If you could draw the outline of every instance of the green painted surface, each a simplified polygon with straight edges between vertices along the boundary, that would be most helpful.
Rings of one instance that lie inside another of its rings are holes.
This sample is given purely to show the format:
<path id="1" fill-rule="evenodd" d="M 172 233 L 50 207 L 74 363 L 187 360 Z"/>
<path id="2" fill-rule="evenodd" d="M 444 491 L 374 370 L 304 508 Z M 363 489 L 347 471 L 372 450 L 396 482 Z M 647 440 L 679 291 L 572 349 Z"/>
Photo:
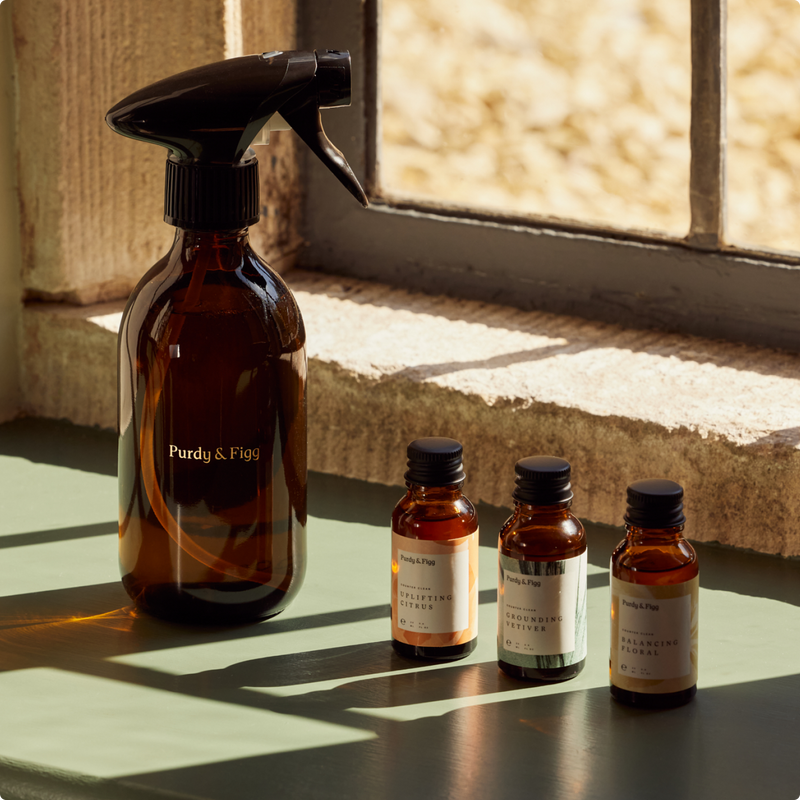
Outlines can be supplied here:
<path id="1" fill-rule="evenodd" d="M 800 563 L 699 545 L 701 568 L 700 689 L 694 703 L 671 711 L 634 711 L 613 703 L 608 692 L 608 557 L 621 532 L 589 525 L 589 653 L 584 671 L 576 680 L 551 686 L 525 685 L 506 677 L 496 668 L 496 533 L 507 512 L 481 506 L 480 622 L 478 649 L 464 661 L 430 666 L 402 660 L 389 647 L 389 516 L 399 490 L 315 474 L 310 481 L 309 573 L 303 590 L 291 609 L 270 622 L 230 629 L 194 629 L 150 619 L 133 611 L 118 580 L 115 533 L 114 436 L 54 423 L 27 421 L 0 426 L 0 710 L 0 798 L 101 798 L 178 797 L 222 799 L 275 797 L 576 798 L 798 798 L 800 770 L 796 757 L 800 714 Z"/>

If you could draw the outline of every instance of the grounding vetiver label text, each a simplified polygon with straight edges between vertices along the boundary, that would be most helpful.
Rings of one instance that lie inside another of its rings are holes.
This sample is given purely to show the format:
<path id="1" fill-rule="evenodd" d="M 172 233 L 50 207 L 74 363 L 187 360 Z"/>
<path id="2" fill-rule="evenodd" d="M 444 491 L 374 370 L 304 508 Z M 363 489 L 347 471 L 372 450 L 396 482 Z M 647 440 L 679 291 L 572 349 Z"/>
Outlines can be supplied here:
<path id="1" fill-rule="evenodd" d="M 505 662 L 522 667 L 540 669 L 559 668 L 581 662 L 587 655 L 586 585 L 587 557 L 585 552 L 579 556 L 568 559 L 547 562 L 523 561 L 499 554 L 498 628 L 498 657 Z"/>
<path id="2" fill-rule="evenodd" d="M 201 461 L 208 464 L 213 460 L 218 461 L 233 461 L 237 460 L 252 461 L 258 461 L 260 456 L 260 448 L 246 448 L 241 446 L 217 447 L 213 450 L 201 447 L 193 448 L 182 448 L 173 444 L 169 444 L 169 457 L 174 459 L 193 460 Z"/>

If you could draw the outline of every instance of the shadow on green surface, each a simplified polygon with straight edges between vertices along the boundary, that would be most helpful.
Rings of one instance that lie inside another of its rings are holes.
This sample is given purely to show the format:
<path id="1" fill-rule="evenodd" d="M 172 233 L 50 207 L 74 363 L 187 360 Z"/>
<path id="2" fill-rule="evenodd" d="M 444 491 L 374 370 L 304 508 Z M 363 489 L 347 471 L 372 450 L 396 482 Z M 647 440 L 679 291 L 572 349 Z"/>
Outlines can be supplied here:
<path id="1" fill-rule="evenodd" d="M 228 800 L 232 797 L 373 798 L 514 798 L 529 796 L 551 799 L 676 800 L 794 798 L 800 785 L 800 766 L 796 758 L 796 725 L 800 715 L 800 674 L 701 690 L 694 701 L 678 709 L 658 711 L 631 710 L 612 701 L 606 687 L 548 693 L 540 686 L 530 685 L 528 697 L 517 694 L 527 686 L 500 673 L 494 662 L 450 664 L 427 670 L 396 656 L 385 641 L 245 662 L 226 669 L 179 676 L 119 664 L 101 665 L 95 652 L 79 671 L 168 691 L 277 712 L 312 724 L 316 721 L 374 732 L 376 738 L 352 743 L 275 752 L 259 756 L 155 772 L 142 771 L 114 781 L 73 777 L 48 768 L 47 764 L 0 764 L 0 796 L 13 800 L 15 787 L 23 787 L 25 799 L 36 796 L 34 786 L 60 797 L 126 799 L 173 791 L 184 797 Z M 479 696 L 489 701 L 448 711 L 427 706 L 424 717 L 400 721 L 380 716 L 379 711 Z M 251 690 L 336 679 L 357 678 L 331 689 L 283 697 Z M 265 748 L 281 749 L 281 731 L 272 727 L 252 733 L 265 739 Z M 119 742 L 138 734 L 119 727 Z"/>
<path id="2" fill-rule="evenodd" d="M 495 661 L 482 663 L 453 662 L 437 664 L 406 659 L 396 654 L 387 640 L 370 643 L 266 657 L 238 663 L 224 669 L 205 671 L 186 677 L 187 681 L 202 681 L 206 686 L 216 685 L 221 688 L 261 688 L 299 686 L 332 680 L 355 679 L 339 687 L 301 694 L 303 701 L 320 700 L 342 708 L 352 707 L 355 696 L 360 707 L 380 708 L 519 689 L 524 685 L 502 674 Z M 420 670 L 405 674 L 409 670 Z"/>
<path id="3" fill-rule="evenodd" d="M 752 800 L 758 798 L 793 800 L 800 792 L 800 764 L 797 760 L 794 722 L 800 714 L 800 675 L 703 690 L 690 705 L 667 711 L 638 711 L 615 704 L 605 688 L 505 699 L 406 722 L 374 719 L 377 737 L 367 741 L 287 751 L 155 772 L 144 770 L 111 781 L 73 775 L 38 764 L 0 762 L 0 794 L 7 800 L 53 797 L 117 800 L 144 800 L 145 796 L 218 800 L 268 798 L 379 800 L 511 798 L 531 797 L 552 800 Z M 280 732 L 271 726 L 259 734 L 280 751 Z M 129 735 L 122 727 L 118 740 L 122 741 Z"/>
<path id="4" fill-rule="evenodd" d="M 794 798 L 800 790 L 800 763 L 796 758 L 795 720 L 800 716 L 800 675 L 702 690 L 688 706 L 666 711 L 631 710 L 612 701 L 606 687 L 572 691 L 489 702 L 402 723 L 373 717 L 377 738 L 350 744 L 299 750 L 187 768 L 126 776 L 126 781 L 221 800 L 264 796 L 266 779 L 270 797 L 296 797 L 301 784 L 303 798 L 346 797 L 350 800 L 381 798 L 519 798 L 636 800 Z M 391 684 L 411 681 L 411 674 L 385 678 Z M 349 699 L 359 708 L 364 699 L 355 692 Z M 338 721 L 346 725 L 355 712 L 349 711 Z M 472 665 L 473 673 L 483 665 Z"/>
<path id="5" fill-rule="evenodd" d="M 116 436 L 113 432 L 76 426 L 63 421 L 22 419 L 0 425 L 0 454 L 107 475 L 116 475 Z M 800 606 L 800 558 L 788 559 L 695 542 L 700 557 L 702 586 L 752 596 L 766 597 Z M 402 495 L 403 487 L 391 487 L 319 473 L 309 473 L 309 513 L 316 517 L 370 525 L 387 530 L 392 509 Z M 109 522 L 106 530 L 106 523 L 30 533 L 0 539 L 0 548 L 100 535 L 115 530 L 116 522 Z M 625 534 L 621 529 L 584 521 L 589 542 L 588 557 L 592 565 L 607 569 L 610 554 Z M 496 548 L 497 534 L 510 513 L 509 509 L 478 504 L 481 527 L 481 546 Z"/>
<path id="6" fill-rule="evenodd" d="M 241 639 L 381 619 L 389 621 L 391 605 L 385 604 L 327 612 L 299 617 L 280 617 L 268 621 L 235 627 L 191 626 L 159 620 L 135 608 L 120 582 L 100 584 L 0 597 L 0 670 L 47 665 L 69 666 L 72 661 L 88 657 L 103 659 L 119 655 Z M 496 590 L 480 591 L 480 604 L 496 602 Z"/>
<path id="7" fill-rule="evenodd" d="M 0 455 L 23 458 L 35 463 L 44 463 L 99 474 L 117 476 L 117 437 L 112 431 L 77 426 L 65 421 L 33 418 L 24 418 L 0 425 Z"/>
<path id="8" fill-rule="evenodd" d="M 5 549 L 23 546 L 42 544 L 61 541 L 94 537 L 118 533 L 118 524 L 115 520 L 107 522 L 25 533 L 0 536 L 0 549 Z"/>

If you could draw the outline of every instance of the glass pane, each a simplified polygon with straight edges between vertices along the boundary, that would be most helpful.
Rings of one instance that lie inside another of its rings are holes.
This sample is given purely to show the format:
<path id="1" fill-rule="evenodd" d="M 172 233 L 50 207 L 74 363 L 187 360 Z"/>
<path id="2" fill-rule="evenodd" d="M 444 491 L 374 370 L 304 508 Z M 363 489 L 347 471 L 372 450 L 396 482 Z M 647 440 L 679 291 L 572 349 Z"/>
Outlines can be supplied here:
<path id="1" fill-rule="evenodd" d="M 559 217 L 626 228 L 651 229 L 685 236 L 689 227 L 690 19 L 689 0 L 448 0 L 383 0 L 381 28 L 381 188 L 387 196 L 418 198 L 471 207 Z"/>
<path id="2" fill-rule="evenodd" d="M 800 88 L 800 4 L 794 0 L 728 0 L 728 240 L 741 244 L 796 251 L 800 250 Z"/>

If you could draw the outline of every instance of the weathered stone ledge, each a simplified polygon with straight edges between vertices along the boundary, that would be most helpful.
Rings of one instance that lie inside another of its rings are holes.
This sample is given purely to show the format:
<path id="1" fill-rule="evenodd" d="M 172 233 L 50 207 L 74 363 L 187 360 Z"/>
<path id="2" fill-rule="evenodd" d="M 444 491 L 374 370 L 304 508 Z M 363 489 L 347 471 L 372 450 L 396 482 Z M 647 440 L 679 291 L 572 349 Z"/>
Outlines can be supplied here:
<path id="1" fill-rule="evenodd" d="M 306 318 L 309 361 L 309 468 L 387 484 L 402 485 L 407 441 L 422 435 L 448 435 L 464 442 L 469 496 L 497 505 L 510 505 L 514 461 L 529 454 L 547 453 L 567 457 L 573 465 L 576 513 L 591 521 L 621 525 L 626 484 L 643 477 L 667 476 L 685 485 L 689 537 L 784 555 L 800 555 L 800 356 L 717 341 L 619 328 L 611 325 L 460 300 L 412 294 L 377 284 L 297 271 L 287 276 Z M 37 304 L 26 307 L 23 322 L 23 385 L 28 413 L 106 427 L 114 427 L 116 335 L 122 303 L 82 308 Z"/>

